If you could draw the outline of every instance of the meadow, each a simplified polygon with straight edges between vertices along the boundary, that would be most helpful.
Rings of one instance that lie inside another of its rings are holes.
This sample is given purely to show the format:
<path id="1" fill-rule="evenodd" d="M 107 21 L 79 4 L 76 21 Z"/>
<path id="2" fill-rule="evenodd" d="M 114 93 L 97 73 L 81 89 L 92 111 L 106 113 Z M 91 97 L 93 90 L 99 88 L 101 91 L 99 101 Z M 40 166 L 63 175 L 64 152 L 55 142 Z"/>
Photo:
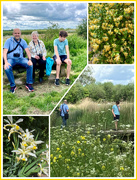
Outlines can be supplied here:
<path id="1" fill-rule="evenodd" d="M 87 98 L 82 100 L 76 104 L 68 104 L 70 111 L 69 113 L 70 117 L 67 121 L 67 126 L 61 130 L 60 126 L 62 121 L 57 109 L 51 116 L 51 153 L 50 157 L 51 173 L 51 177 L 134 177 L 134 141 L 129 141 L 129 137 L 123 138 L 125 134 L 121 137 L 116 134 L 112 134 L 111 132 L 114 128 L 113 116 L 111 111 L 113 102 L 100 103 L 94 102 Z M 134 106 L 133 102 L 121 102 L 120 106 L 121 110 L 120 121 L 118 125 L 118 130 L 126 131 L 130 129 L 134 129 Z M 106 129 L 107 130 L 111 131 L 107 134 L 105 133 Z"/>
<path id="2" fill-rule="evenodd" d="M 70 113 L 70 117 L 68 121 L 68 129 L 70 125 L 71 126 L 77 127 L 78 123 L 79 125 L 80 123 L 83 128 L 87 125 L 86 124 L 94 125 L 95 127 L 96 128 L 93 128 L 98 130 L 98 123 L 101 124 L 102 128 L 100 129 L 105 130 L 114 129 L 114 125 L 112 111 L 112 106 L 116 103 L 114 102 L 109 102 L 101 103 L 95 102 L 88 98 L 85 98 L 75 104 L 68 104 L 68 105 L 70 109 L 69 115 Z M 134 129 L 134 103 L 132 102 L 121 102 L 120 105 L 121 110 L 120 112 L 121 116 L 120 114 L 119 128 L 121 129 L 126 128 L 126 124 L 128 127 L 130 124 L 130 129 Z M 53 116 L 53 120 L 51 122 L 51 126 L 59 126 L 61 123 L 61 116 L 60 118 L 57 110 L 51 115 Z"/>
<path id="3" fill-rule="evenodd" d="M 49 114 L 56 104 L 67 90 L 68 88 L 65 84 L 65 78 L 67 77 L 60 77 L 60 87 L 58 88 L 55 86 L 53 81 L 49 81 L 47 76 L 44 77 L 44 81 L 40 84 L 38 81 L 38 77 L 36 75 L 36 81 L 34 85 L 35 92 L 31 93 L 27 92 L 25 88 L 25 86 L 26 72 L 20 73 L 14 72 L 15 76 L 15 82 L 17 82 L 17 89 L 15 94 L 11 94 L 9 91 L 10 87 L 5 73 L 3 73 L 3 114 Z M 72 61 L 72 66 L 70 78 L 70 83 L 72 84 L 86 65 L 87 63 L 87 41 L 81 36 L 77 35 L 76 31 L 72 30 L 75 32 L 69 32 L 68 40 L 69 44 L 70 54 L 70 58 Z M 47 57 L 52 57 L 54 53 L 53 44 L 54 39 L 58 37 L 58 34 L 59 30 L 50 28 L 43 34 L 43 30 L 40 34 L 39 37 L 44 43 L 47 50 Z M 26 30 L 26 33 L 22 32 L 22 38 L 26 40 L 28 44 L 31 40 L 31 34 L 30 30 Z M 5 31 L 6 36 L 3 37 L 3 43 L 4 43 L 6 39 L 10 37 L 10 33 L 8 36 Z M 51 74 L 54 78 L 56 72 L 54 69 Z"/>

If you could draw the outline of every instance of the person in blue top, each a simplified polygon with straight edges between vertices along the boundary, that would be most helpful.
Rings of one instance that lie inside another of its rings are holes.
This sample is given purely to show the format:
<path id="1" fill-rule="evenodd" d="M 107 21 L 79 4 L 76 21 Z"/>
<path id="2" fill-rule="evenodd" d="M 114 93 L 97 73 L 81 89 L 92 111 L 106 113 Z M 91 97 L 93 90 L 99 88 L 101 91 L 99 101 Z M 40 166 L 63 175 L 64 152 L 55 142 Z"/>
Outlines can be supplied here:
<path id="1" fill-rule="evenodd" d="M 71 67 L 72 61 L 70 59 L 69 55 L 69 51 L 68 40 L 66 38 L 68 35 L 66 31 L 60 31 L 59 34 L 59 38 L 55 39 L 54 42 L 54 54 L 53 58 L 56 63 L 56 74 L 55 85 L 58 86 L 59 86 L 59 79 L 60 67 L 62 63 L 66 63 L 67 65 L 67 70 L 66 85 L 69 85 L 70 84 L 70 80 L 69 79 Z"/>
<path id="2" fill-rule="evenodd" d="M 118 128 L 118 123 L 120 116 L 120 105 L 119 107 L 120 102 L 118 101 L 117 100 L 115 105 L 113 105 L 112 109 L 112 113 L 114 117 L 115 127 L 116 131 Z"/>
<path id="3" fill-rule="evenodd" d="M 69 110 L 67 103 L 67 100 L 64 100 L 64 104 L 60 104 L 62 105 L 60 106 L 59 111 L 62 113 L 60 114 L 62 118 L 62 123 L 61 128 L 64 128 L 62 127 L 67 125 L 65 117 L 65 114 L 70 111 Z"/>
<path id="4" fill-rule="evenodd" d="M 20 38 L 21 36 L 21 30 L 17 28 L 13 30 L 13 36 L 15 36 L 8 39 L 7 39 L 4 45 L 3 55 L 4 61 L 4 68 L 7 76 L 10 83 L 11 88 L 10 91 L 11 93 L 15 93 L 16 87 L 13 72 L 12 70 L 13 66 L 18 65 L 20 65 L 26 68 L 27 70 L 26 89 L 27 87 L 28 91 L 34 91 L 33 86 L 32 88 L 33 81 L 32 77 L 33 69 L 33 65 L 31 59 L 31 55 L 28 48 L 26 41 Z M 23 57 L 23 53 L 24 49 L 26 51 L 28 58 L 28 59 Z"/>

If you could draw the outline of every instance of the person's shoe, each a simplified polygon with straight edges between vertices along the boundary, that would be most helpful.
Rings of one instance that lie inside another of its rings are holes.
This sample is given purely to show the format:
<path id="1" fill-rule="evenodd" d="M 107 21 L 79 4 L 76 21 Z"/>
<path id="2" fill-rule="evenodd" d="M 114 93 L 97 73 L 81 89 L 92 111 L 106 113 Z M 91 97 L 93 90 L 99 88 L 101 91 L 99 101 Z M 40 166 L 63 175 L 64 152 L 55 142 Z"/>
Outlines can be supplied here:
<path id="1" fill-rule="evenodd" d="M 66 85 L 70 85 L 70 80 L 68 79 L 66 79 Z"/>
<path id="2" fill-rule="evenodd" d="M 59 79 L 55 79 L 55 85 L 58 86 L 59 86 Z"/>
<path id="3" fill-rule="evenodd" d="M 44 80 L 43 79 L 42 77 L 39 77 L 39 81 L 40 83 Z"/>
<path id="4" fill-rule="evenodd" d="M 26 84 L 26 86 L 25 86 L 28 90 L 29 92 L 33 92 L 34 90 L 34 89 L 31 84 Z"/>
<path id="5" fill-rule="evenodd" d="M 10 92 L 14 94 L 16 89 L 17 89 L 15 85 L 14 87 L 11 87 Z"/>

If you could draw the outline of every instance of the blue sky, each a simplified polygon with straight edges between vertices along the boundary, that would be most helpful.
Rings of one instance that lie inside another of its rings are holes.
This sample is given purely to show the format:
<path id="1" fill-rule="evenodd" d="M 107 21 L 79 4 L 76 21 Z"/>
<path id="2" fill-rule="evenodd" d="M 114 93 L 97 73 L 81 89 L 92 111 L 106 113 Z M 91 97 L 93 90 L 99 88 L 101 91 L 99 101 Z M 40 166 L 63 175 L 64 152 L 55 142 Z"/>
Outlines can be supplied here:
<path id="1" fill-rule="evenodd" d="M 3 29 L 6 30 L 13 29 L 17 27 L 21 29 L 43 29 L 49 27 L 51 24 L 48 22 L 54 23 L 58 23 L 59 27 L 62 28 L 76 28 L 76 27 L 80 22 L 83 18 L 87 17 L 87 3 L 51 3 L 45 3 L 47 2 L 41 3 L 31 3 L 7 2 L 3 2 Z"/>
<path id="2" fill-rule="evenodd" d="M 93 76 L 96 80 L 96 82 L 102 82 L 100 83 L 108 82 L 112 82 L 114 84 L 121 84 L 125 85 L 129 83 L 134 82 L 134 65 L 92 65 L 93 69 L 92 72 L 93 70 Z"/>

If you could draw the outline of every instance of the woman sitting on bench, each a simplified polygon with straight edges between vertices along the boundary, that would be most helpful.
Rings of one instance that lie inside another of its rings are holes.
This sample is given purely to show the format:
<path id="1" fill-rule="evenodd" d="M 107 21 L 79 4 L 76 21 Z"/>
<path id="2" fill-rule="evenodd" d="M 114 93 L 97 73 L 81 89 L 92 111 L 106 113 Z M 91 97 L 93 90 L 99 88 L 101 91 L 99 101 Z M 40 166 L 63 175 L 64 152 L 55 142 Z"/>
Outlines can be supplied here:
<path id="1" fill-rule="evenodd" d="M 29 44 L 29 48 L 31 55 L 31 59 L 33 63 L 33 82 L 35 82 L 35 74 L 36 64 L 38 63 L 40 71 L 39 72 L 39 82 L 42 82 L 43 80 L 44 75 L 44 71 L 46 64 L 46 57 L 45 59 L 47 52 L 46 54 L 46 49 L 44 44 L 43 41 L 39 40 L 38 37 L 39 36 L 37 31 L 33 31 L 31 35 L 32 36 L 32 40 Z"/>

